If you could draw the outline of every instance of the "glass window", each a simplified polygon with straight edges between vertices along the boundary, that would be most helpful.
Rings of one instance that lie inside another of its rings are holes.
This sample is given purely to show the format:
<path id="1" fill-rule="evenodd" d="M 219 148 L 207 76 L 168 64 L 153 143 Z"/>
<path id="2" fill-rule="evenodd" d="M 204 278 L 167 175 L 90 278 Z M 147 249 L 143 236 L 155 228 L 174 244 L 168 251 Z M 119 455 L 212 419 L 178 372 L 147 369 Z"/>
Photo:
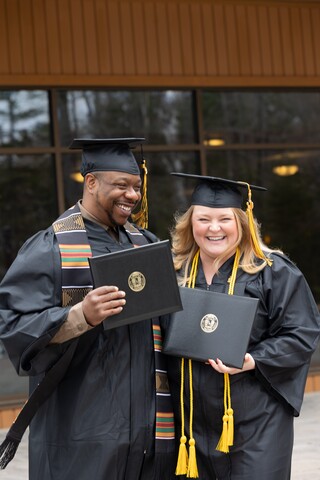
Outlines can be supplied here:
<path id="1" fill-rule="evenodd" d="M 75 153 L 77 154 L 66 154 L 62 156 L 63 177 L 64 187 L 65 204 L 66 208 L 69 208 L 75 204 L 78 200 L 82 198 L 83 184 L 83 178 L 80 172 L 81 158 L 81 154 Z"/>
<path id="2" fill-rule="evenodd" d="M 151 144 L 167 144 L 194 143 L 193 92 L 171 91 L 68 91 L 58 91 L 59 122 L 61 135 L 61 143 L 66 146 L 70 144 L 73 138 L 86 137 L 90 138 L 143 137 Z"/>
<path id="3" fill-rule="evenodd" d="M 14 259 L 19 249 L 27 238 L 42 228 L 46 228 L 57 215 L 55 180 L 53 156 L 45 155 L 32 156 L 28 155 L 9 155 L 0 157 L 0 280 Z M 0 341 L 0 367 L 1 371 L 0 382 L 1 402 L 8 402 L 10 398 L 25 398 L 28 391 L 28 382 L 26 378 L 18 377 Z"/>
<path id="4" fill-rule="evenodd" d="M 171 172 L 186 172 L 199 174 L 199 165 L 198 154 L 194 152 L 149 152 L 145 154 L 148 170 L 148 195 L 149 217 L 149 229 L 156 234 L 161 239 L 169 238 L 169 230 L 173 224 L 173 219 L 174 213 L 178 210 L 186 210 L 187 202 L 188 197 L 185 190 L 175 177 L 170 175 Z"/>
<path id="5" fill-rule="evenodd" d="M 54 158 L 49 155 L 1 155 L 0 160 L 0 279 L 1 279 L 17 254 L 18 250 L 27 238 L 39 230 L 48 226 L 53 221 L 57 214 L 57 203 L 55 181 Z"/>
<path id="6" fill-rule="evenodd" d="M 49 110 L 48 92 L 35 90 L 22 90 L 18 91 L 0 91 L 0 146 L 12 147 L 51 146 L 51 136 Z"/>
<path id="7" fill-rule="evenodd" d="M 265 143 L 319 143 L 320 129 L 319 117 L 320 113 L 320 93 L 310 91 L 306 92 L 288 91 L 269 92 L 227 91 L 213 92 L 205 91 L 202 100 L 203 109 L 204 137 L 207 144 L 216 145 L 222 145 L 252 143 L 258 144 Z"/>

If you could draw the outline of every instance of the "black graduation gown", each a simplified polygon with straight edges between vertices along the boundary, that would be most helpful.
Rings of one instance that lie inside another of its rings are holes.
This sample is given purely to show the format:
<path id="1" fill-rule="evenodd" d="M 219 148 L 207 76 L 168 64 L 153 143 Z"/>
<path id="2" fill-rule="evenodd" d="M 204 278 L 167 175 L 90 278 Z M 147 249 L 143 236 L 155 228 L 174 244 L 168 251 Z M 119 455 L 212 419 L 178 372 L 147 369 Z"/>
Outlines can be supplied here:
<path id="1" fill-rule="evenodd" d="M 248 351 L 255 358 L 256 370 L 230 376 L 232 407 L 234 411 L 234 445 L 228 454 L 217 451 L 216 447 L 222 431 L 223 401 L 223 375 L 216 372 L 211 366 L 204 363 L 193 361 L 193 377 L 194 409 L 193 432 L 196 443 L 197 459 L 200 480 L 288 480 L 290 475 L 293 438 L 293 418 L 298 415 L 301 407 L 310 360 L 318 342 L 320 325 L 319 312 L 309 288 L 302 274 L 295 265 L 284 256 L 272 253 L 273 265 L 254 275 L 250 275 L 239 270 L 234 293 L 260 299 L 258 310 L 251 336 Z M 180 359 L 168 356 L 168 373 L 171 392 L 173 396 L 177 432 L 181 432 L 180 397 Z M 221 268 L 219 274 L 214 276 L 211 286 L 207 284 L 200 264 L 195 287 L 223 293 L 227 293 L 229 285 L 227 281 L 230 276 L 233 263 L 232 257 Z M 189 412 L 189 386 L 186 372 L 185 389 L 185 411 Z M 188 412 L 186 418 L 186 430 L 189 434 L 189 417 Z"/>
<path id="2" fill-rule="evenodd" d="M 39 410 L 31 424 L 29 439 L 29 480 L 110 480 L 151 480 L 157 478 L 154 465 L 155 394 L 153 342 L 151 320 L 106 331 L 100 326 L 80 336 L 75 355 L 65 377 L 51 396 Z M 64 352 L 69 342 L 48 345 L 51 339 L 65 321 L 69 308 L 61 308 L 61 275 L 59 250 L 51 227 L 26 241 L 3 281 L 0 290 L 0 336 L 18 373 L 31 376 L 31 391 L 35 387 L 42 375 Z M 118 244 L 99 226 L 89 221 L 85 221 L 89 241 L 94 255 L 133 247 L 124 230 L 120 228 L 120 240 Z M 162 478 L 171 478 L 172 466 L 168 472 L 164 472 Z"/>

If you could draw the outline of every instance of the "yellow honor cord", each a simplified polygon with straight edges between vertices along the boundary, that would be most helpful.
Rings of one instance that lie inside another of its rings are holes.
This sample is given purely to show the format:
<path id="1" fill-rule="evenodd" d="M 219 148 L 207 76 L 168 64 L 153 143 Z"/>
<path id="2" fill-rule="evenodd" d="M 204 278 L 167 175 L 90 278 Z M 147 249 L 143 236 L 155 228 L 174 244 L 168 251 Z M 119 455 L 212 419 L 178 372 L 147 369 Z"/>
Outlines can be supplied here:
<path id="1" fill-rule="evenodd" d="M 185 475 L 189 478 L 199 478 L 196 457 L 195 439 L 193 437 L 193 410 L 194 406 L 193 401 L 193 390 L 192 367 L 192 359 L 188 360 L 189 376 L 190 400 L 190 411 L 189 428 L 190 432 L 189 447 L 189 456 L 188 454 L 186 446 L 187 439 L 185 435 L 184 398 L 184 374 L 185 359 L 181 358 L 181 373 L 180 396 L 181 420 L 181 433 L 178 459 L 175 474 L 178 475 Z M 200 251 L 198 250 L 195 255 L 192 263 L 188 285 L 188 288 L 194 288 L 198 266 Z"/>
<path id="2" fill-rule="evenodd" d="M 175 474 L 178 475 L 184 475 L 187 473 L 188 465 L 188 455 L 186 445 L 187 439 L 184 433 L 184 398 L 183 394 L 184 386 L 184 367 L 185 361 L 183 357 L 181 360 L 181 373 L 180 394 L 180 398 L 181 420 L 181 433 L 179 451 L 178 455 L 178 459 Z"/>
<path id="3" fill-rule="evenodd" d="M 224 376 L 224 414 L 222 419 L 223 423 L 223 427 L 221 436 L 216 448 L 217 450 L 225 453 L 229 453 L 229 447 L 233 445 L 234 431 L 233 410 L 231 407 L 231 396 L 230 381 L 229 374 L 225 373 Z"/>
<path id="4" fill-rule="evenodd" d="M 224 373 L 224 405 L 223 426 L 222 433 L 219 441 L 217 445 L 216 449 L 222 452 L 227 453 L 229 452 L 229 447 L 233 445 L 234 433 L 234 425 L 233 410 L 231 406 L 231 393 L 229 373 Z M 237 272 L 240 260 L 240 250 L 241 249 L 237 248 L 234 261 L 232 272 L 229 281 L 230 282 L 228 292 L 229 295 L 233 295 Z"/>
<path id="5" fill-rule="evenodd" d="M 198 471 L 196 458 L 196 454 L 195 441 L 193 437 L 193 389 L 192 366 L 192 361 L 193 360 L 189 359 L 189 377 L 190 399 L 190 409 L 189 428 L 190 432 L 189 447 L 189 458 L 187 474 L 187 478 L 198 478 Z"/>

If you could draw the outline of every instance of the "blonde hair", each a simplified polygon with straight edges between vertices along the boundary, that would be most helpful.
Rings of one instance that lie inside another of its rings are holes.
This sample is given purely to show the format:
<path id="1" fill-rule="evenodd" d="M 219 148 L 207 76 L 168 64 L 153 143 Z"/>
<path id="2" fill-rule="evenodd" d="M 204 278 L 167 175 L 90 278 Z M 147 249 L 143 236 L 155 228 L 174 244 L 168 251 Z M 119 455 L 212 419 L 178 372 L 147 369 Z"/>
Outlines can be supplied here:
<path id="1" fill-rule="evenodd" d="M 194 239 L 192 229 L 192 216 L 194 208 L 192 205 L 184 214 L 175 214 L 175 226 L 171 231 L 173 258 L 175 270 L 183 272 L 181 276 L 178 280 L 180 285 L 185 285 L 188 280 L 188 274 L 190 265 L 195 254 L 199 248 Z M 254 274 L 260 271 L 267 265 L 267 261 L 262 261 L 256 257 L 253 247 L 249 225 L 247 214 L 242 209 L 236 208 L 232 208 L 238 228 L 238 237 L 236 242 L 221 255 L 214 260 L 214 264 L 221 265 L 237 247 L 239 247 L 241 258 L 239 266 L 244 271 L 250 274 Z M 260 231 L 260 227 L 255 218 L 254 223 L 255 233 L 261 248 L 266 253 L 274 252 L 262 242 Z M 278 249 L 277 252 L 282 253 Z"/>

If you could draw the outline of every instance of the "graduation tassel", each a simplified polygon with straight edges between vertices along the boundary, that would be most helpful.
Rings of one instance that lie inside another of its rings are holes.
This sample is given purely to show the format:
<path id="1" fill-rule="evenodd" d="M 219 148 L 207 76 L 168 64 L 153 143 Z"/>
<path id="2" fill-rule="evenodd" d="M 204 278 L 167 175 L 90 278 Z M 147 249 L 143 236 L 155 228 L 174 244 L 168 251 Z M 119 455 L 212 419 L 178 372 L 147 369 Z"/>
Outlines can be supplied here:
<path id="1" fill-rule="evenodd" d="M 146 162 L 143 158 L 143 162 L 141 164 L 141 168 L 143 171 L 143 179 L 142 194 L 140 211 L 135 214 L 132 214 L 132 219 L 134 223 L 142 228 L 148 228 L 148 213 L 147 190 L 147 176 L 148 172 L 146 164 Z"/>
<path id="2" fill-rule="evenodd" d="M 252 200 L 252 195 L 250 185 L 244 182 L 239 182 L 239 183 L 247 185 L 248 191 L 248 200 L 246 203 L 247 208 L 246 211 L 250 232 L 253 249 L 257 257 L 263 260 L 270 266 L 272 265 L 272 260 L 266 257 L 263 252 L 259 243 L 255 223 L 253 213 L 254 204 Z"/>
<path id="3" fill-rule="evenodd" d="M 192 361 L 193 360 L 189 359 L 189 376 L 190 398 L 190 428 L 189 426 L 190 431 L 189 448 L 189 460 L 187 474 L 187 478 L 199 478 L 198 472 L 196 456 L 195 440 L 193 437 L 193 390 L 192 367 Z"/>
<path id="4" fill-rule="evenodd" d="M 187 474 L 188 464 L 188 455 L 186 445 L 187 439 L 184 433 L 184 402 L 183 398 L 184 384 L 184 358 L 181 358 L 181 374 L 180 393 L 180 397 L 181 419 L 181 433 L 179 450 L 177 464 L 175 474 L 178 475 L 183 475 Z"/>

